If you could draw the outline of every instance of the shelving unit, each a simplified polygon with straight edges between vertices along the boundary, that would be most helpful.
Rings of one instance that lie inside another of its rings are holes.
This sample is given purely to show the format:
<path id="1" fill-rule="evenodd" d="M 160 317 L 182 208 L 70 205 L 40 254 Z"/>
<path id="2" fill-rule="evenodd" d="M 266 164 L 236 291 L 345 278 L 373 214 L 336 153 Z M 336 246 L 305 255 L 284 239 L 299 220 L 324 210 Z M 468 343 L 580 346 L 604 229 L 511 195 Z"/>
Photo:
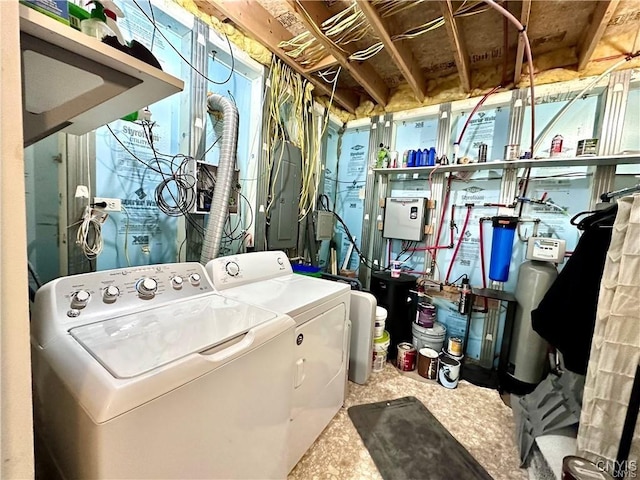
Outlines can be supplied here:
<path id="1" fill-rule="evenodd" d="M 27 146 L 57 131 L 80 135 L 183 90 L 183 81 L 80 32 L 26 6 L 19 5 L 23 79 L 23 116 L 24 145 Z"/>
<path id="2" fill-rule="evenodd" d="M 498 161 L 478 163 L 444 165 L 440 166 L 399 168 L 379 168 L 373 169 L 375 173 L 384 175 L 393 174 L 418 173 L 429 173 L 436 168 L 438 173 L 467 171 L 497 170 L 527 168 L 556 167 L 610 166 L 621 164 L 640 164 L 640 155 L 635 154 L 633 155 L 620 155 L 564 158 L 538 159 L 533 159 L 509 161 Z"/>

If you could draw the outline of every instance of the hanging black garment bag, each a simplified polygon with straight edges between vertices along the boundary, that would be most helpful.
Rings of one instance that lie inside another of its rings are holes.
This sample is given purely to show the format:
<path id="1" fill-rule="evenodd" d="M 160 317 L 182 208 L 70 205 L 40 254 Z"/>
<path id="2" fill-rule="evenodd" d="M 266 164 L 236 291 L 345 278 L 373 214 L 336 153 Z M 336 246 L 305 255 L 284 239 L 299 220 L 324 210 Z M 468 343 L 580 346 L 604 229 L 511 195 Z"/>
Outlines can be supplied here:
<path id="1" fill-rule="evenodd" d="M 579 222 L 573 223 L 581 214 L 576 215 L 572 220 L 572 224 L 584 231 L 572 255 L 536 309 L 532 311 L 532 325 L 534 330 L 562 353 L 566 368 L 578 374 L 586 374 L 596 315 L 600 285 L 606 257 L 611 239 L 612 227 L 617 211 L 617 203 L 605 210 L 594 212 L 585 212 L 591 214 Z"/>

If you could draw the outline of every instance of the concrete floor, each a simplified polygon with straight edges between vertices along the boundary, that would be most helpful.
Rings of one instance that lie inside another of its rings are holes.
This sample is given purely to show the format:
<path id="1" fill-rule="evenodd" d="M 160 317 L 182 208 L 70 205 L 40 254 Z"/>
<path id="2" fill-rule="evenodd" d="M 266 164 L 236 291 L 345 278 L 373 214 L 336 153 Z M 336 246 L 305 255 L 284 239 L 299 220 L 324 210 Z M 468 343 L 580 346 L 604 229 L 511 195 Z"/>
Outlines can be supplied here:
<path id="1" fill-rule="evenodd" d="M 347 414 L 347 408 L 354 405 L 377 402 L 408 396 L 417 397 L 443 425 L 475 458 L 495 480 L 524 480 L 528 478 L 527 471 L 519 468 L 519 457 L 515 441 L 513 416 L 509 407 L 505 405 L 497 391 L 478 387 L 463 381 L 457 389 L 449 390 L 434 382 L 424 379 L 413 372 L 409 374 L 400 372 L 388 362 L 383 372 L 373 373 L 365 386 L 349 382 L 349 393 L 344 406 L 290 474 L 289 480 L 335 479 L 340 480 L 381 479 L 380 474 Z"/>

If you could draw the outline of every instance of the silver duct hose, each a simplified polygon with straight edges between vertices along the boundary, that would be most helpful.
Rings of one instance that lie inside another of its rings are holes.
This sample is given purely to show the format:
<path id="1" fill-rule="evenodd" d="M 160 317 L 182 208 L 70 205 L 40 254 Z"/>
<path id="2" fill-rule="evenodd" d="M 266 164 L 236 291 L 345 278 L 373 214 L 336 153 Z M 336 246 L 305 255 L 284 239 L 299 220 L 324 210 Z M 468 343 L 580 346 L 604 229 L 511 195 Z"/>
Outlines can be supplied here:
<path id="1" fill-rule="evenodd" d="M 224 96 L 217 94 L 211 94 L 207 100 L 208 111 L 222 111 L 223 123 L 221 146 L 217 175 L 208 222 L 203 241 L 200 261 L 203 265 L 218 256 L 223 230 L 227 215 L 232 185 L 237 147 L 238 131 L 238 111 L 234 103 Z"/>

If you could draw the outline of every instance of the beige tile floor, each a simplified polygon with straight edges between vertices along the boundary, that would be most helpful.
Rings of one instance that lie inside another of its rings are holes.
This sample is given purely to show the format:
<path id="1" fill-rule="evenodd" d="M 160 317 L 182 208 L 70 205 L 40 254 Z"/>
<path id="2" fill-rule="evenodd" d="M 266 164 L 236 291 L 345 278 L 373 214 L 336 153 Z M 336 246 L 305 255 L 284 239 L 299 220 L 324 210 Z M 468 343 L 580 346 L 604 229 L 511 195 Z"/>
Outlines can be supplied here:
<path id="1" fill-rule="evenodd" d="M 401 374 L 392 364 L 387 364 L 383 372 L 373 374 L 365 386 L 349 382 L 349 393 L 344 406 L 290 474 L 288 480 L 308 480 L 325 479 L 348 480 L 382 479 L 347 413 L 347 408 L 354 405 L 369 403 L 415 395 L 443 425 L 476 459 L 495 480 L 524 480 L 528 478 L 525 470 L 519 468 L 519 459 L 514 437 L 514 422 L 511 409 L 503 403 L 497 391 L 478 387 L 463 381 L 457 389 L 449 390 L 432 381 L 425 380 L 415 375 Z"/>

